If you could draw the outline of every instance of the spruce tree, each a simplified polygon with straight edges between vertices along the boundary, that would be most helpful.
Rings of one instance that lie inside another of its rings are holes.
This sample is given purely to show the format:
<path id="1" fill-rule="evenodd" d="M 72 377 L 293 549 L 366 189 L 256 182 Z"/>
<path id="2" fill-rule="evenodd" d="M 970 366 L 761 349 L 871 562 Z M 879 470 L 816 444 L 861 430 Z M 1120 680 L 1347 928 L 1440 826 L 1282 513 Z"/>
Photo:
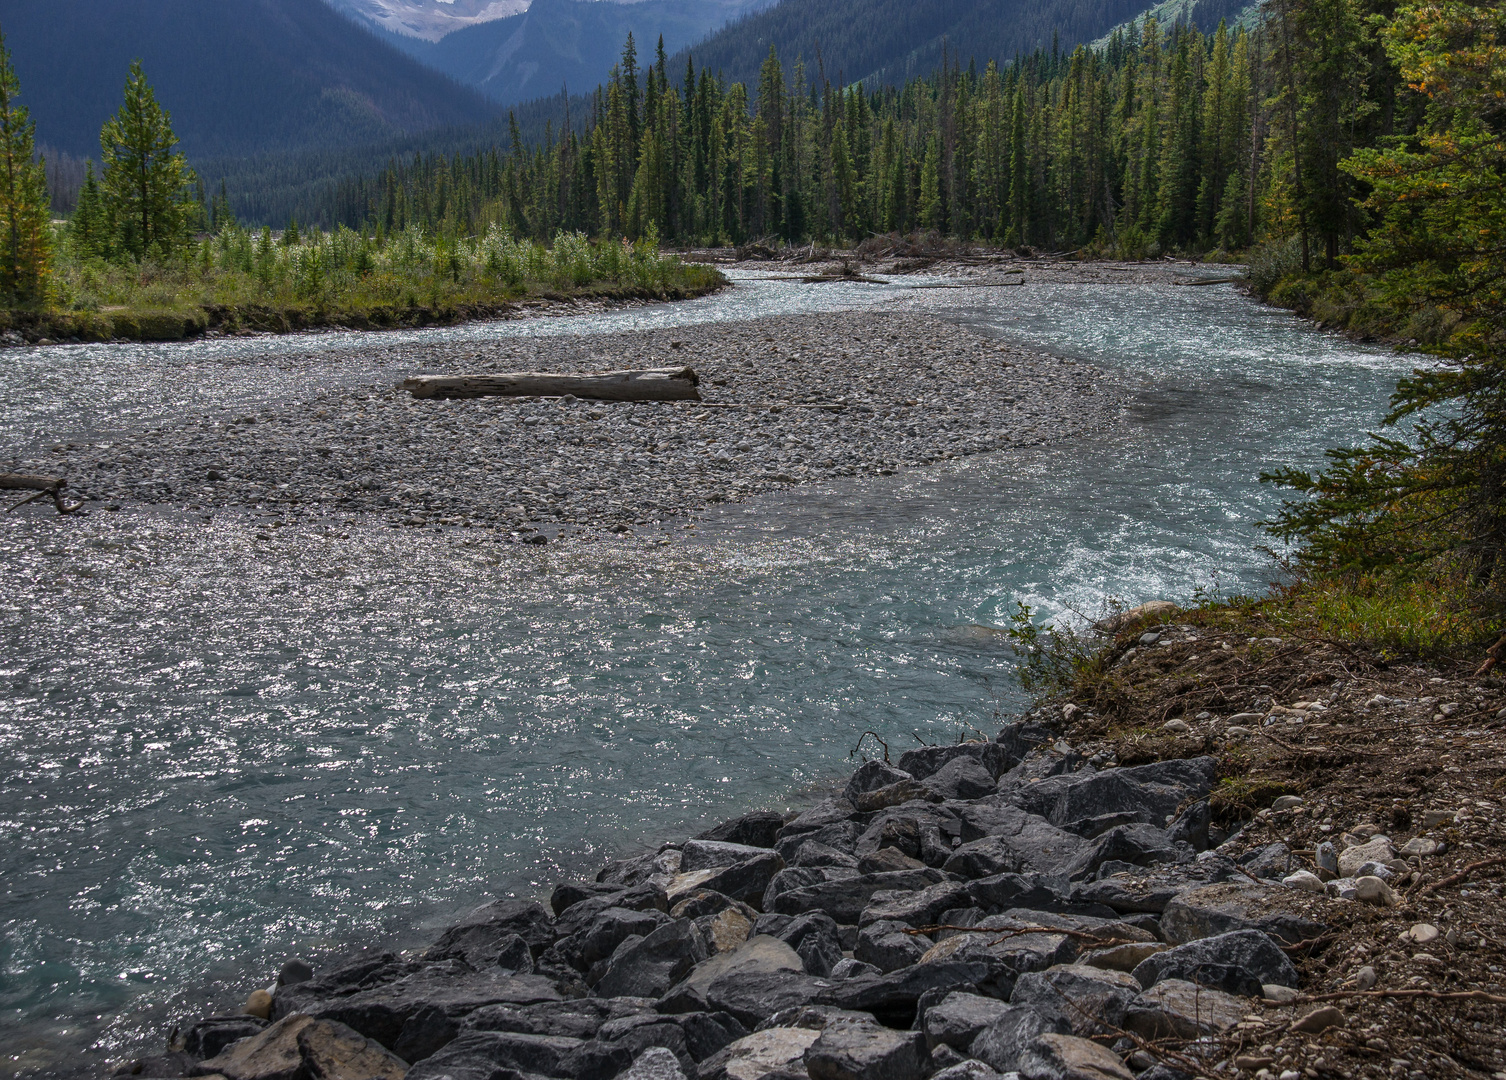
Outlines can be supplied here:
<path id="1" fill-rule="evenodd" d="M 67 242 L 75 258 L 82 260 L 109 257 L 110 232 L 102 194 L 95 174 L 93 161 L 86 162 L 86 174 L 75 209 L 70 218 L 67 233 Z"/>
<path id="2" fill-rule="evenodd" d="M 0 271 L 0 298 L 11 305 L 34 306 L 46 301 L 50 275 L 51 243 L 50 203 L 43 164 L 35 159 L 35 127 L 26 108 L 16 103 L 21 89 L 3 38 L 0 34 L 0 170 Z"/>
<path id="3" fill-rule="evenodd" d="M 168 257 L 185 242 L 189 225 L 198 207 L 192 195 L 195 178 L 182 154 L 175 151 L 178 141 L 171 127 L 170 115 L 161 108 L 143 73 L 140 61 L 132 63 L 121 110 L 101 130 L 104 199 L 120 251 L 139 261 L 147 256 Z"/>

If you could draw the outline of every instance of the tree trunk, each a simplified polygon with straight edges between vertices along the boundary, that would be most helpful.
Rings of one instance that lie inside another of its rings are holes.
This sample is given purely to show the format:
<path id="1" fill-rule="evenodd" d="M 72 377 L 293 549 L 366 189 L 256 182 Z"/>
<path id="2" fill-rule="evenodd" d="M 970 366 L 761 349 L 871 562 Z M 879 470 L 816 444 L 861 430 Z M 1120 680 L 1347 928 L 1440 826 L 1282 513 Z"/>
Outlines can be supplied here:
<path id="1" fill-rule="evenodd" d="M 417 377 L 405 380 L 400 388 L 410 391 L 415 398 L 470 398 L 488 396 L 563 396 L 616 401 L 699 401 L 698 378 L 690 367 L 572 374 L 525 372 L 489 375 Z"/>

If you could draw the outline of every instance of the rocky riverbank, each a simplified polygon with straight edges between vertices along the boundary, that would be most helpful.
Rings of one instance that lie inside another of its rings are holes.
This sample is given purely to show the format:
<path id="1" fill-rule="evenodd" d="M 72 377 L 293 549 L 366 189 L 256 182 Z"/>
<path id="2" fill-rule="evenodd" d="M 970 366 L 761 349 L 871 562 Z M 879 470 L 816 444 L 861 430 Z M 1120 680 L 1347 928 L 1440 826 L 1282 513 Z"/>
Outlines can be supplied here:
<path id="1" fill-rule="evenodd" d="M 969 455 L 1079 437 L 1114 421 L 1124 396 L 1115 378 L 1090 366 L 999 343 L 930 315 L 909 311 L 853 311 L 641 332 L 385 346 L 385 357 L 351 353 L 350 361 L 408 372 L 580 371 L 690 364 L 701 378 L 703 403 L 610 403 L 568 399 L 416 400 L 391 384 L 328 388 L 291 401 L 242 412 L 187 414 L 151 429 L 62 443 L 13 459 L 10 470 L 67 476 L 70 494 L 94 509 L 165 504 L 210 516 L 227 510 L 264 512 L 269 524 L 366 514 L 394 526 L 480 527 L 509 540 L 575 531 L 620 533 L 666 525 L 701 507 L 828 477 L 878 475 Z M 316 362 L 338 366 L 343 354 L 321 352 Z"/>
<path id="2" fill-rule="evenodd" d="M 1506 1068 L 1499 877 L 1502 832 L 1493 780 L 1504 771 L 1491 730 L 1506 710 L 1502 683 L 1447 670 L 1387 664 L 1348 647 L 1239 632 L 1229 616 L 1162 608 L 1126 623 L 1102 655 L 1105 671 L 1119 670 L 1124 698 L 1056 703 L 1006 726 L 994 740 L 923 748 L 861 766 L 839 793 L 803 813 L 752 812 L 696 837 L 606 865 L 593 880 L 560 882 L 545 902 L 500 899 L 475 910 L 413 954 L 367 952 L 317 970 L 294 958 L 237 1013 L 191 1024 L 165 1055 L 126 1064 L 132 1076 L 222 1076 L 230 1080 L 403 1077 L 413 1080 L 676 1080 L 996 1080 L 1161 1080 L 1197 1076 L 1277 1078 L 1487 1076 Z"/>

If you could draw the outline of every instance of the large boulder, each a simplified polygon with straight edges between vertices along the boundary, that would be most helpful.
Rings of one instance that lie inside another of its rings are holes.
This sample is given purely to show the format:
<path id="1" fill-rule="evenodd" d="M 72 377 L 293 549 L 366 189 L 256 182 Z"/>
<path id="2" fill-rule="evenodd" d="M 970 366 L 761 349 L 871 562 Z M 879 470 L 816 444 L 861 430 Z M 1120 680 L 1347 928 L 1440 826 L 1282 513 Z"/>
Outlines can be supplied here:
<path id="1" fill-rule="evenodd" d="M 1148 958 L 1135 968 L 1132 976 L 1147 989 L 1166 979 L 1179 979 L 1241 996 L 1259 997 L 1265 984 L 1296 987 L 1299 975 L 1284 952 L 1264 933 L 1254 930 L 1241 930 L 1193 942 L 1160 952 Z"/>
<path id="2" fill-rule="evenodd" d="M 681 849 L 680 873 L 689 873 L 701 870 L 733 866 L 744 861 L 769 854 L 768 849 L 748 845 L 719 841 L 695 839 L 686 842 Z"/>
<path id="3" fill-rule="evenodd" d="M 463 940 L 477 940 L 479 931 L 489 931 L 496 935 L 514 934 L 526 940 L 535 957 L 556 939 L 556 932 L 549 914 L 542 905 L 532 901 L 500 900 L 476 908 L 446 930 L 430 949 L 426 959 L 437 960 L 448 959 Z"/>
<path id="4" fill-rule="evenodd" d="M 873 894 L 859 917 L 859 925 L 880 921 L 898 921 L 917 928 L 935 924 L 945 911 L 971 905 L 968 887 L 962 883 L 948 881 L 929 886 L 918 891 L 909 889 L 880 891 Z"/>
<path id="5" fill-rule="evenodd" d="M 761 907 L 766 890 L 777 873 L 785 870 L 785 860 L 775 851 L 762 851 L 756 855 L 733 864 L 715 868 L 707 868 L 712 872 L 700 883 L 699 888 L 712 890 L 755 907 Z"/>
<path id="6" fill-rule="evenodd" d="M 602 1025 L 609 1021 L 635 1015 L 655 1014 L 654 1000 L 641 998 L 579 998 L 521 1006 L 497 1005 L 480 1008 L 468 1015 L 461 1026 L 462 1030 L 511 1032 L 588 1040 L 594 1038 Z"/>
<path id="7" fill-rule="evenodd" d="M 300 1029 L 295 1040 L 303 1059 L 305 1080 L 401 1080 L 408 1068 L 408 1063 L 380 1045 L 345 1026 L 327 1021 L 316 1021 Z"/>
<path id="8" fill-rule="evenodd" d="M 1146 824 L 1117 825 L 1088 842 L 1061 870 L 1070 880 L 1077 881 L 1093 878 L 1103 865 L 1110 862 L 1135 866 L 1147 866 L 1188 861 L 1195 855 L 1190 845 L 1177 845 L 1169 840 L 1165 830 Z"/>
<path id="9" fill-rule="evenodd" d="M 783 892 L 773 897 L 771 906 L 766 900 L 765 911 L 794 915 L 810 911 L 823 911 L 839 924 L 847 925 L 856 924 L 875 893 L 888 890 L 921 890 L 946 880 L 946 875 L 930 868 L 890 873 L 863 874 L 856 877 L 827 881 Z"/>
<path id="10" fill-rule="evenodd" d="M 777 834 L 784 824 L 783 814 L 764 811 L 750 813 L 726 822 L 698 835 L 695 839 L 726 842 L 761 848 L 773 848 Z"/>
<path id="11" fill-rule="evenodd" d="M 984 769 L 992 782 L 1014 764 L 1006 747 L 999 743 L 978 741 L 961 743 L 946 746 L 924 747 L 908 751 L 900 756 L 898 769 L 923 782 L 953 762 L 963 758 L 976 763 Z"/>
<path id="12" fill-rule="evenodd" d="M 929 992 L 975 991 L 990 984 L 996 973 L 992 964 L 965 959 L 920 963 L 890 973 L 858 976 L 841 981 L 820 994 L 817 1002 L 849 1010 L 869 1012 L 889 1027 L 909 1028 L 913 1024 L 920 999 Z"/>
<path id="13" fill-rule="evenodd" d="M 1194 888 L 1178 894 L 1167 903 L 1161 918 L 1161 926 L 1168 943 L 1180 944 L 1239 930 L 1260 930 L 1290 945 L 1319 937 L 1327 929 L 1324 925 L 1290 909 L 1291 892 L 1283 888 L 1245 880 L 1227 882 Z"/>
<path id="14" fill-rule="evenodd" d="M 767 933 L 793 948 L 799 956 L 808 974 L 823 978 L 829 976 L 832 970 L 844 958 L 840 931 L 834 920 L 823 912 L 808 912 L 798 916 L 767 915 L 760 918 L 759 926 L 768 925 Z"/>
<path id="15" fill-rule="evenodd" d="M 840 1022 L 827 1025 L 803 1056 L 810 1080 L 923 1080 L 928 1072 L 929 1059 L 922 1034 L 917 1032 L 899 1031 L 870 1022 Z"/>
<path id="16" fill-rule="evenodd" d="M 655 1047 L 646 1050 L 637 1057 L 627 1072 L 621 1074 L 616 1080 L 687 1080 L 687 1075 L 676 1055 L 667 1049 Z"/>
<path id="17" fill-rule="evenodd" d="M 1010 1007 L 997 999 L 965 992 L 951 992 L 941 1001 L 926 1011 L 923 1026 L 929 1050 L 945 1044 L 962 1053 L 968 1053 L 975 1039 L 986 1029 L 1001 1019 Z"/>
<path id="18" fill-rule="evenodd" d="M 216 1056 L 229 1045 L 239 1040 L 257 1035 L 269 1025 L 266 1020 L 245 1014 L 207 1017 L 194 1023 L 184 1036 L 184 1050 L 190 1057 L 200 1060 Z"/>
<path id="19" fill-rule="evenodd" d="M 602 911 L 587 928 L 561 944 L 561 951 L 568 957 L 577 958 L 577 965 L 582 971 L 610 957 L 629 936 L 646 937 L 662 926 L 671 922 L 671 917 L 657 910 L 638 911 L 614 907 Z"/>
<path id="20" fill-rule="evenodd" d="M 921 964 L 964 962 L 985 965 L 990 973 L 980 984 L 1006 998 L 1012 993 L 1015 982 L 1022 975 L 1072 961 L 1078 954 L 1078 945 L 1070 934 L 1042 928 L 1037 920 L 1023 920 L 1005 916 L 991 916 L 980 921 L 978 927 L 983 933 L 958 934 L 939 942 L 922 957 Z"/>
<path id="21" fill-rule="evenodd" d="M 698 964 L 687 976 L 665 995 L 666 1000 L 697 1004 L 705 1001 L 707 992 L 712 984 L 725 975 L 736 973 L 804 972 L 802 958 L 786 943 L 773 936 L 759 935 L 750 938 L 735 950 L 713 956 Z"/>
<path id="22" fill-rule="evenodd" d="M 1212 1035 L 1220 1035 L 1236 1026 L 1250 1010 L 1239 997 L 1179 979 L 1163 979 L 1136 997 L 1126 1009 L 1123 1028 L 1149 1040 L 1172 1038 L 1190 1040 Z"/>
<path id="23" fill-rule="evenodd" d="M 816 1002 L 836 984 L 828 980 L 815 978 L 801 971 L 778 970 L 774 971 L 729 971 L 713 981 L 704 992 L 704 1010 L 729 1013 L 750 1030 L 757 1027 L 767 1018 L 783 1010 Z"/>
<path id="24" fill-rule="evenodd" d="M 439 963 L 356 965 L 330 975 L 280 989 L 274 1001 L 274 1014 L 293 1011 L 341 1023 L 378 1042 L 406 1060 L 415 1061 L 427 1056 L 457 1033 L 464 1018 L 480 1007 L 497 1004 L 524 1005 L 563 1000 L 565 996 L 552 979 L 536 975 L 515 975 L 496 968 L 475 972 L 462 962 L 452 960 Z"/>
<path id="25" fill-rule="evenodd" d="M 913 781 L 914 777 L 908 773 L 875 760 L 866 762 L 854 772 L 843 791 L 843 799 L 856 807 L 858 795 L 888 787 L 903 781 Z"/>
<path id="26" fill-rule="evenodd" d="M 1158 865 L 1152 869 L 1124 866 L 1100 867 L 1098 880 L 1083 882 L 1072 887 L 1071 898 L 1075 903 L 1107 906 L 1122 914 L 1140 913 L 1161 915 L 1176 897 L 1203 886 L 1233 880 L 1248 881 L 1232 860 L 1212 852 L 1204 852 L 1190 862 Z"/>
<path id="27" fill-rule="evenodd" d="M 1022 1080 L 1134 1080 L 1134 1076 L 1112 1052 L 1089 1040 L 1068 1035 L 1046 1033 L 1038 1036 L 1028 1044 L 1020 1056 L 1018 1070 Z"/>
<path id="28" fill-rule="evenodd" d="M 1012 1073 L 1018 1069 L 1023 1052 L 1041 1034 L 1068 1034 L 1071 1026 L 1057 1014 L 1044 1015 L 1030 1008 L 1011 1005 L 1003 1009 L 991 1023 L 976 1035 L 968 1051 L 974 1056 L 1002 1073 Z"/>
<path id="29" fill-rule="evenodd" d="M 997 775 L 972 756 L 959 756 L 950 761 L 925 780 L 922 786 L 936 797 L 943 800 L 969 800 L 981 798 L 995 793 Z"/>
<path id="30" fill-rule="evenodd" d="M 1010 1001 L 1012 1005 L 1029 1008 L 1045 1016 L 1056 1016 L 1068 1026 L 1071 1034 L 1086 1037 L 1109 1034 L 1122 1027 L 1126 1009 L 1141 992 L 1141 986 L 1130 974 L 1076 965 L 1058 965 L 1044 971 L 1024 974 L 1016 981 Z"/>
<path id="31" fill-rule="evenodd" d="M 1216 777 L 1217 765 L 1213 758 L 1201 757 L 1098 772 L 1087 770 L 1078 773 L 1052 777 L 1018 788 L 1018 802 L 1024 809 L 1041 815 L 1056 826 L 1076 832 L 1106 818 L 1120 818 L 1164 828 L 1186 800 L 1207 798 Z"/>
<path id="32" fill-rule="evenodd" d="M 314 1018 L 296 1013 L 283 1018 L 250 1037 L 232 1044 L 219 1054 L 195 1065 L 189 1071 L 191 1076 L 223 1075 L 227 1080 L 300 1080 L 304 1067 L 303 1055 L 297 1040 L 300 1032 L 315 1022 Z"/>
<path id="33" fill-rule="evenodd" d="M 699 1080 L 759 1080 L 772 1074 L 804 1073 L 804 1057 L 807 1050 L 821 1035 L 820 1031 L 808 1028 L 777 1027 L 759 1031 L 737 1040 L 700 1065 Z"/>
<path id="34" fill-rule="evenodd" d="M 881 972 L 892 972 L 918 963 L 927 950 L 935 944 L 932 939 L 909 931 L 913 929 L 906 923 L 885 920 L 869 924 L 861 929 L 853 954 L 854 959 L 874 966 Z"/>
<path id="35" fill-rule="evenodd" d="M 976 879 L 1003 873 L 1027 873 L 1056 874 L 1077 855 L 1085 842 L 1081 838 L 1061 830 L 1042 817 L 1027 813 L 1011 806 L 998 806 L 985 815 L 980 808 L 962 813 L 964 844 L 955 850 L 942 869 L 968 879 Z M 969 832 L 986 828 L 986 833 L 976 839 L 968 840 Z"/>
<path id="36" fill-rule="evenodd" d="M 659 997 L 688 975 L 697 964 L 707 959 L 708 950 L 692 920 L 677 920 L 659 927 L 639 941 L 627 940 L 614 952 L 594 990 L 598 997 L 634 996 L 639 997 Z"/>
<path id="37" fill-rule="evenodd" d="M 819 861 L 800 863 L 797 858 L 798 851 L 807 843 L 855 857 L 857 839 L 864 831 L 857 821 L 845 819 L 810 830 L 792 832 L 783 830 L 773 849 L 791 865 L 845 865 L 839 862 L 830 863 Z"/>
<path id="38" fill-rule="evenodd" d="M 677 848 L 666 848 L 659 851 L 611 862 L 597 873 L 598 883 L 621 885 L 629 887 L 647 883 L 666 885 L 672 878 L 681 873 L 680 866 L 681 853 Z"/>

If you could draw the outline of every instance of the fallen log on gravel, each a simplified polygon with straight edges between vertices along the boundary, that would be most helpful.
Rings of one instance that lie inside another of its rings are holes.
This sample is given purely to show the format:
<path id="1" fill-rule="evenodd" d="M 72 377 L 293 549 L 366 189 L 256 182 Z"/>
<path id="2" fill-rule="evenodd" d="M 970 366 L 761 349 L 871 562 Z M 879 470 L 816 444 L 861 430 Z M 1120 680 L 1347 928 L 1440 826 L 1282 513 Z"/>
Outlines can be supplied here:
<path id="1" fill-rule="evenodd" d="M 24 490 L 36 493 L 12 505 L 8 512 L 42 498 L 51 497 L 59 514 L 70 514 L 79 508 L 80 503 L 70 507 L 64 503 L 61 492 L 67 483 L 65 478 L 37 476 L 21 474 L 0 474 L 0 490 Z"/>
<path id="2" fill-rule="evenodd" d="M 571 395 L 580 398 L 617 401 L 700 401 L 698 377 L 690 367 L 657 369 L 616 371 L 600 373 L 555 373 L 523 372 L 487 375 L 415 377 L 406 380 L 399 386 L 418 398 L 471 398 L 489 396 L 524 397 L 547 397 Z"/>

